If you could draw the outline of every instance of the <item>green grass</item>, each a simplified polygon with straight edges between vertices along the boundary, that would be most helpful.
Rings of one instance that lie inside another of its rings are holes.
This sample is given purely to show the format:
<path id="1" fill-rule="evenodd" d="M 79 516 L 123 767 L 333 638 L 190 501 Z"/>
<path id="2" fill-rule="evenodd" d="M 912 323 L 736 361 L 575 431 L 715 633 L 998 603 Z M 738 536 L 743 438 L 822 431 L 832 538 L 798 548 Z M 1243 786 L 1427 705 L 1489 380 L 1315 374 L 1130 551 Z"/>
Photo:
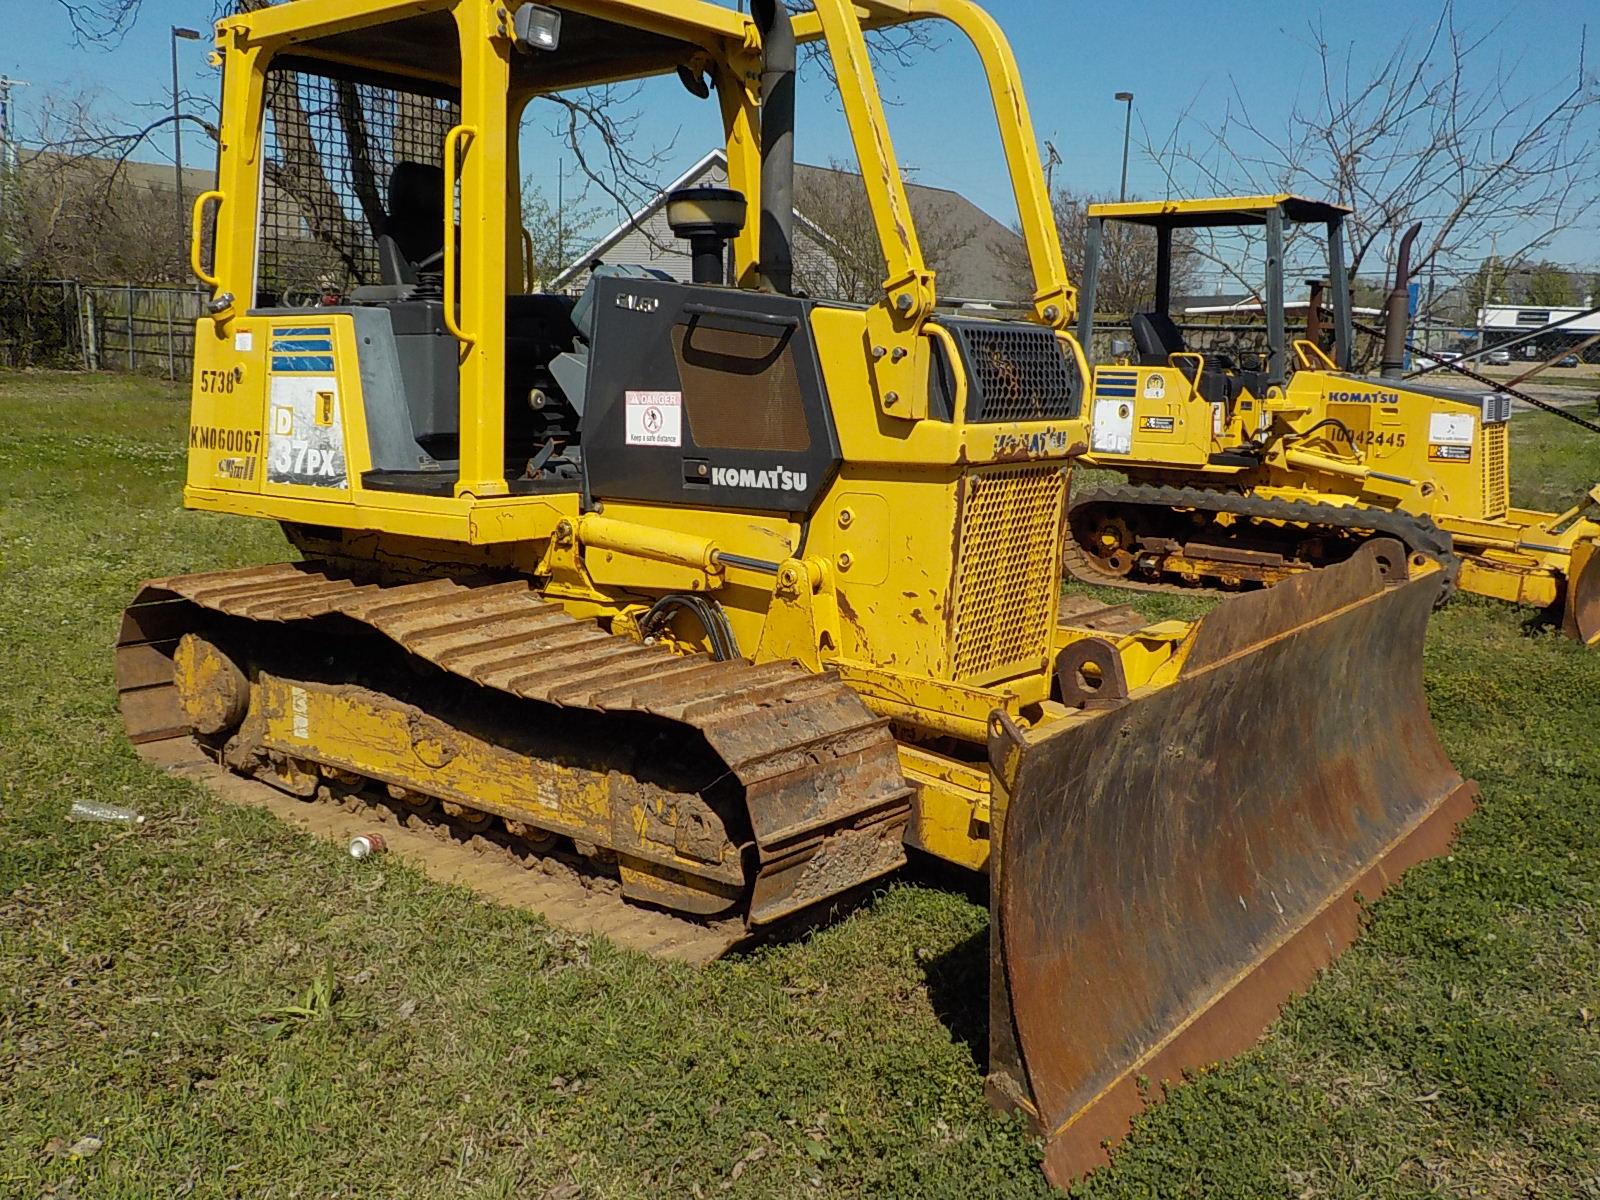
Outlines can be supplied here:
<path id="1" fill-rule="evenodd" d="M 143 576 L 280 559 L 281 538 L 267 524 L 180 512 L 183 404 L 170 388 L 120 377 L 0 375 L 8 435 L 0 444 L 0 1101 L 0 1196 L 479 1197 L 1045 1195 L 1035 1147 L 1015 1124 L 990 1114 L 981 1093 L 987 911 L 973 893 L 914 876 L 891 883 L 863 909 L 812 936 L 699 970 L 659 964 L 437 884 L 392 858 L 356 865 L 329 846 L 142 766 L 120 737 L 109 668 L 118 610 Z M 1089 1197 L 1600 1196 L 1600 656 L 1567 643 L 1517 609 L 1464 596 L 1434 619 L 1425 663 L 1433 712 L 1453 758 L 1484 790 L 1453 856 L 1420 866 L 1376 907 L 1368 934 L 1248 1054 L 1201 1075 L 1143 1118 L 1115 1164 L 1078 1189 Z M 1518 417 L 1517 479 L 1588 484 L 1579 433 Z M 78 796 L 132 805 L 151 819 L 136 830 L 64 822 Z M 100 1138 L 98 1153 L 72 1156 L 83 1137 Z"/>
<path id="2" fill-rule="evenodd" d="M 1587 490 L 1600 482 L 1600 436 L 1551 413 L 1532 412 L 1518 415 L 1513 419 L 1510 461 L 1513 503 L 1522 507 L 1562 513 L 1580 501 Z M 1578 409 L 1576 413 L 1592 421 L 1600 420 L 1600 414 L 1590 409 Z"/>

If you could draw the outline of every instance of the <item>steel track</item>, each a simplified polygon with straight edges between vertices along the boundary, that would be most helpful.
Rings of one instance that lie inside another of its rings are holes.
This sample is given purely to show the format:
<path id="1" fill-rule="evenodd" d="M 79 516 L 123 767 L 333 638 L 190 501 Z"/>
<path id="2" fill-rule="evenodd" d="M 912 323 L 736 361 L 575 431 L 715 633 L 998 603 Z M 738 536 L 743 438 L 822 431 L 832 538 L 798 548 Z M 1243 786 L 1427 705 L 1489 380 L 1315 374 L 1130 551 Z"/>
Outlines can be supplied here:
<path id="1" fill-rule="evenodd" d="M 1362 507 L 1273 500 L 1215 489 L 1131 484 L 1090 489 L 1074 498 L 1069 508 L 1069 528 L 1072 514 L 1092 505 L 1103 504 L 1123 509 L 1155 511 L 1188 510 L 1237 516 L 1256 522 L 1280 523 L 1312 530 L 1329 529 L 1396 538 L 1411 552 L 1421 552 L 1439 561 L 1449 574 L 1444 597 L 1452 594 L 1461 563 L 1449 536 L 1429 519 L 1408 513 Z M 1111 575 L 1094 567 L 1090 556 L 1073 535 L 1068 539 L 1065 566 L 1074 577 L 1093 584 L 1161 594 L 1227 595 L 1225 588 L 1178 584 Z"/>
<path id="2" fill-rule="evenodd" d="M 235 618 L 267 638 L 290 644 L 300 633 L 341 618 L 385 636 L 409 655 L 510 699 L 602 714 L 644 714 L 682 726 L 687 737 L 699 733 L 741 786 L 755 845 L 745 913 L 751 924 L 773 922 L 892 869 L 905 860 L 901 843 L 911 798 L 887 721 L 876 717 L 835 674 L 813 674 L 795 663 L 720 662 L 632 642 L 567 615 L 560 605 L 547 601 L 525 580 L 372 582 L 307 563 L 150 580 L 125 614 L 118 649 L 118 684 L 127 731 L 137 745 L 186 744 L 204 759 L 179 706 L 171 656 L 176 640 L 213 613 Z"/>

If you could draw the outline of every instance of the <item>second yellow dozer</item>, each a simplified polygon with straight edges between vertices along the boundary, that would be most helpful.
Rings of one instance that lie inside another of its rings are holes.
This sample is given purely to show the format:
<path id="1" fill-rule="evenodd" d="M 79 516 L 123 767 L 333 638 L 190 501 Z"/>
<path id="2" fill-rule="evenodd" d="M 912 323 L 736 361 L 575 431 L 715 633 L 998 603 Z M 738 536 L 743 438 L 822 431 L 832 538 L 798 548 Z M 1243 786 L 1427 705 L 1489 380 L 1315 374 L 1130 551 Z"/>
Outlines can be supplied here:
<path id="1" fill-rule="evenodd" d="M 478 0 L 291 0 L 217 24 L 224 87 L 218 186 L 196 205 L 195 268 L 214 296 L 197 330 L 185 505 L 279 522 L 300 561 L 150 580 L 125 613 L 117 656 L 125 725 L 146 754 L 207 769 L 227 794 L 254 787 L 397 818 L 584 875 L 621 912 L 665 914 L 730 946 L 857 894 L 920 851 L 991 875 L 991 1096 L 1026 1115 L 1047 1141 L 1046 1171 L 1060 1183 L 1102 1161 L 1157 1083 L 1242 1049 L 1357 932 L 1360 901 L 1448 843 L 1474 795 L 1440 749 L 1421 690 L 1421 639 L 1447 575 L 1434 560 L 1385 542 L 1282 587 L 1226 602 L 1204 621 L 1155 624 L 1060 594 L 1068 463 L 1085 447 L 1086 364 L 1068 325 L 1075 311 L 1013 55 L 995 21 L 968 0 L 822 0 L 802 16 L 761 0 L 747 14 L 697 0 L 583 0 L 554 7 Z M 671 196 L 668 217 L 695 250 L 692 283 L 622 264 L 598 267 L 579 298 L 537 292 L 520 260 L 518 133 L 526 108 L 544 92 L 673 74 L 714 103 L 730 184 Z M 939 18 L 972 41 L 988 84 L 1031 259 L 1035 297 L 1025 320 L 941 309 L 902 184 L 864 38 L 873 25 Z M 789 269 L 795 44 L 825 42 L 887 264 L 881 297 L 865 307 L 794 295 Z M 299 272 L 316 280 L 321 306 L 290 307 Z M 660 944 L 620 919 L 615 934 L 648 950 Z"/>
<path id="2" fill-rule="evenodd" d="M 1600 641 L 1600 486 L 1561 514 L 1521 509 L 1510 504 L 1510 395 L 1487 388 L 1404 379 L 1404 285 L 1392 297 L 1384 373 L 1368 377 L 1353 370 L 1353 321 L 1344 254 L 1345 207 L 1282 194 L 1091 205 L 1079 336 L 1089 346 L 1100 252 L 1107 222 L 1150 228 L 1157 238 L 1153 306 L 1131 316 L 1132 352 L 1095 364 L 1089 464 L 1121 472 L 1127 484 L 1089 488 L 1073 498 L 1068 565 L 1080 579 L 1137 588 L 1265 585 L 1342 560 L 1371 538 L 1391 539 L 1449 562 L 1463 590 L 1546 609 L 1568 636 L 1592 646 Z M 1191 350 L 1170 311 L 1174 237 L 1196 229 L 1256 232 L 1264 242 L 1261 304 L 1246 306 L 1243 315 L 1264 317 L 1265 346 L 1231 353 Z M 1305 338 L 1288 339 L 1283 268 L 1287 229 L 1307 226 L 1327 242 L 1326 280 L 1314 281 Z M 1324 296 L 1332 307 L 1332 327 L 1322 320 Z M 1404 281 L 1407 242 L 1396 270 Z M 1331 334 L 1332 357 L 1321 344 Z"/>

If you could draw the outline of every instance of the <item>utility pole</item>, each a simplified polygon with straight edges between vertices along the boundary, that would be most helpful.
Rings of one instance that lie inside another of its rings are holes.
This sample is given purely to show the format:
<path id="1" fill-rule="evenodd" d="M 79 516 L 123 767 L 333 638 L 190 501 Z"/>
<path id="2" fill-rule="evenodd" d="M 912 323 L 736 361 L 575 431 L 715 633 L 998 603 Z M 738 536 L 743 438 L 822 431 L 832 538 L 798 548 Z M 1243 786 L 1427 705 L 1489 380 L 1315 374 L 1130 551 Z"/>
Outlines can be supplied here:
<path id="1" fill-rule="evenodd" d="M 1124 137 L 1122 159 L 1121 184 L 1119 194 L 1119 202 L 1127 202 L 1127 183 L 1131 129 L 1131 116 L 1134 93 L 1127 91 L 1120 91 L 1114 94 L 1114 99 L 1126 104 Z"/>
<path id="2" fill-rule="evenodd" d="M 14 136 L 13 113 L 11 94 L 13 88 L 30 86 L 27 82 L 0 75 L 0 169 L 11 169 L 17 165 L 17 154 Z"/>
<path id="3" fill-rule="evenodd" d="M 1491 237 L 1491 250 L 1484 276 L 1481 305 L 1477 315 L 1478 349 L 1482 350 L 1486 345 L 1487 308 L 1489 304 L 1496 266 L 1497 252 L 1497 232 Z"/>
<path id="4" fill-rule="evenodd" d="M 19 167 L 19 158 L 14 134 L 12 96 L 12 89 L 29 86 L 27 82 L 0 75 L 0 266 L 7 262 L 9 248 L 7 244 L 6 232 L 10 222 L 9 203 L 10 184 Z"/>
<path id="5" fill-rule="evenodd" d="M 1053 173 L 1056 166 L 1061 164 L 1063 160 L 1053 140 L 1045 140 L 1044 145 L 1046 152 L 1045 168 L 1048 194 L 1053 201 L 1054 196 L 1053 183 Z"/>
<path id="6" fill-rule="evenodd" d="M 181 98 L 178 51 L 178 40 L 198 41 L 203 37 L 200 32 L 188 28 L 171 26 L 170 33 L 172 82 L 172 110 L 175 170 L 175 192 L 178 215 L 179 263 L 187 261 L 188 212 L 184 195 L 184 182 Z"/>

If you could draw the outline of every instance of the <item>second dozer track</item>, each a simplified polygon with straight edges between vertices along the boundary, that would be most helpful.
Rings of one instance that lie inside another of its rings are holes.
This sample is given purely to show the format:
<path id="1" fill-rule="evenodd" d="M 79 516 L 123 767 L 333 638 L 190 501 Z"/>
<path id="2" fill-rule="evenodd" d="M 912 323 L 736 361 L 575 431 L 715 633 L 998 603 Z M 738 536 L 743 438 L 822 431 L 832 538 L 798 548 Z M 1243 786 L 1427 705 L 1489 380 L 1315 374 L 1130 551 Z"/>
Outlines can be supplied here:
<path id="1" fill-rule="evenodd" d="M 899 867 L 910 798 L 888 725 L 832 674 L 815 675 L 792 663 L 722 662 L 616 636 L 545 601 L 526 579 L 383 580 L 306 562 L 148 581 L 126 613 L 118 648 L 118 682 L 130 735 L 139 744 L 194 736 L 214 760 L 305 798 L 376 786 L 421 814 L 439 808 L 469 829 L 501 826 L 500 835 L 542 852 L 561 839 L 596 871 L 617 876 L 623 897 L 699 917 L 735 917 L 760 927 Z"/>
<path id="2" fill-rule="evenodd" d="M 1132 484 L 1088 489 L 1072 498 L 1066 564 L 1069 573 L 1086 582 L 1139 590 L 1178 593 L 1229 590 L 1276 583 L 1293 575 L 1347 559 L 1363 544 L 1376 538 L 1393 539 L 1408 555 L 1423 554 L 1440 562 L 1450 574 L 1444 597 L 1451 593 L 1460 566 L 1449 536 L 1425 517 L 1368 507 L 1273 499 L 1208 488 Z"/>

